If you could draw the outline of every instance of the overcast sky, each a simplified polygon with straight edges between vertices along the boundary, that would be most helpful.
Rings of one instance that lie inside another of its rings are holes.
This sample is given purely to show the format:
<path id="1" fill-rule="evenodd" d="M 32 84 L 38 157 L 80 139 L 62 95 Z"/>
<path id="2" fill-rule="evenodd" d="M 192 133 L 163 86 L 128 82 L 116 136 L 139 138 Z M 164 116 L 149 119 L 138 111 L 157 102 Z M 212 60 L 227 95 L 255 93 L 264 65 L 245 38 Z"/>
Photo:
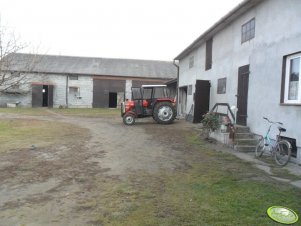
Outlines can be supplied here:
<path id="1" fill-rule="evenodd" d="M 26 43 L 30 47 L 22 51 L 46 54 L 79 56 L 98 57 L 165 60 L 171 60 L 175 57 L 205 31 L 243 0 L 0 0 L 1 25 L 8 27 L 12 30 L 22 43 Z"/>

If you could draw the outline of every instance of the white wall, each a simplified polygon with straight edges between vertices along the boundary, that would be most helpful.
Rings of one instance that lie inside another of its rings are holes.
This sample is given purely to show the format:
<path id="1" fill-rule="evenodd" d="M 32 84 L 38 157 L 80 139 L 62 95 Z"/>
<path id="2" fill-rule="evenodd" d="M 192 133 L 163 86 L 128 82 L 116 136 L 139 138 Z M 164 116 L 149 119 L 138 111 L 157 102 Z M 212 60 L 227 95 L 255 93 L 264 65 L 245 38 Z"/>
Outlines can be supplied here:
<path id="1" fill-rule="evenodd" d="M 194 51 L 190 54 L 190 55 L 179 62 L 179 75 L 180 73 L 179 80 L 179 88 L 186 86 L 192 85 L 192 95 L 187 95 L 187 101 L 186 112 L 183 114 L 188 114 L 190 110 L 193 103 L 193 94 L 195 91 L 195 87 L 197 75 L 198 71 L 202 69 L 199 68 L 200 61 L 199 57 L 201 56 L 198 50 Z M 189 58 L 190 56 L 194 56 L 194 66 L 191 68 L 189 68 Z M 182 112 L 179 110 L 178 108 L 178 112 Z M 178 107 L 180 108 L 179 104 Z"/>
<path id="2" fill-rule="evenodd" d="M 257 10 L 258 26 L 256 31 L 259 35 L 255 37 L 256 45 L 250 57 L 251 73 L 249 83 L 248 124 L 255 133 L 262 134 L 265 132 L 267 125 L 262 119 L 263 115 L 275 121 L 280 121 L 284 123 L 284 126 L 288 131 L 282 135 L 297 139 L 297 145 L 300 149 L 301 145 L 301 131 L 299 127 L 301 124 L 301 106 L 287 106 L 280 104 L 281 81 L 282 71 L 283 57 L 289 54 L 301 51 L 301 13 L 301 1 L 297 0 L 289 0 L 285 1 L 277 0 L 270 0 L 261 5 Z M 298 162 L 301 162 L 301 150 L 298 152 Z M 276 128 L 272 134 L 274 138 L 278 132 Z"/>
<path id="3" fill-rule="evenodd" d="M 92 107 L 93 97 L 93 80 L 91 76 L 78 76 L 78 80 L 70 80 L 69 78 L 68 85 L 70 87 L 78 87 L 79 89 L 79 96 L 74 96 L 74 94 L 70 93 L 70 90 L 68 93 L 68 106 L 71 108 L 90 108 Z M 59 104 L 59 98 L 56 104 L 57 107 Z M 62 94 L 63 94 L 63 90 L 61 90 Z M 65 90 L 64 90 L 65 93 L 67 91 Z M 62 86 L 63 88 L 63 84 L 61 84 Z"/>
<path id="4" fill-rule="evenodd" d="M 180 71 L 179 86 L 193 84 L 193 89 L 196 79 L 211 81 L 210 107 L 211 109 L 215 103 L 227 102 L 231 105 L 237 105 L 236 93 L 237 95 L 238 68 L 245 65 L 250 64 L 248 103 L 248 117 L 247 122 L 253 132 L 259 134 L 263 134 L 266 130 L 267 125 L 262 119 L 263 115 L 274 120 L 283 122 L 287 130 L 286 136 L 297 139 L 297 146 L 301 147 L 301 130 L 297 125 L 301 126 L 301 106 L 281 106 L 280 101 L 282 66 L 283 56 L 301 51 L 301 0 L 266 0 L 261 3 L 237 19 L 213 37 L 213 56 L 212 69 L 205 71 L 205 43 L 180 61 Z M 242 44 L 241 43 L 241 26 L 255 16 L 255 38 Z M 217 79 L 227 77 L 227 87 L 226 94 L 217 94 Z M 194 55 L 195 59 L 193 68 L 189 69 L 189 57 Z M 187 109 L 189 109 L 193 101 L 189 99 Z M 275 133 L 272 133 L 272 137 L 275 137 Z M 301 162 L 301 154 L 299 158 Z"/>
<path id="5" fill-rule="evenodd" d="M 19 88 L 23 90 L 28 92 L 24 95 L 2 95 L 0 98 L 0 105 L 5 106 L 6 103 L 11 103 L 20 102 L 19 107 L 32 107 L 32 84 L 44 84 L 53 85 L 53 107 L 66 106 L 66 75 L 38 74 L 27 74 L 27 83 Z M 80 91 L 80 98 L 76 98 L 72 95 L 68 95 L 68 103 L 69 107 L 81 107 L 90 108 L 92 107 L 93 93 L 93 81 L 91 76 L 78 76 L 78 80 L 68 80 L 68 87 L 79 87 Z"/>

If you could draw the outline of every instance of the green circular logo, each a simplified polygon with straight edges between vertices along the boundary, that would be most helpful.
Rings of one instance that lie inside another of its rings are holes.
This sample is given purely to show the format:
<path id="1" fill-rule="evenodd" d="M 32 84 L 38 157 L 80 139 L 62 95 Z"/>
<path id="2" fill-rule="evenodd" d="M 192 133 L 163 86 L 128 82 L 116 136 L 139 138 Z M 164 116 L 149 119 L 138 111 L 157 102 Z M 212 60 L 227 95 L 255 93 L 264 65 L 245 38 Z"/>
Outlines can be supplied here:
<path id="1" fill-rule="evenodd" d="M 270 218 L 277 222 L 284 224 L 293 224 L 297 222 L 298 220 L 298 215 L 292 210 L 286 207 L 278 206 L 273 206 L 269 208 L 268 207 L 267 213 Z"/>

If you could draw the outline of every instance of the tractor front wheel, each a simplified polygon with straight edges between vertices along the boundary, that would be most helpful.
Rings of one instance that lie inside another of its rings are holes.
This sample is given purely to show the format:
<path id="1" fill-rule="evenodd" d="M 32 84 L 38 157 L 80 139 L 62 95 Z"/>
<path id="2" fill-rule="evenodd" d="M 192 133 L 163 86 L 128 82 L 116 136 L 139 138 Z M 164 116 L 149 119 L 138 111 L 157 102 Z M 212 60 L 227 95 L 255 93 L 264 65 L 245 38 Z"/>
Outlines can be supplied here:
<path id="1" fill-rule="evenodd" d="M 135 116 L 132 114 L 125 114 L 123 117 L 123 123 L 126 125 L 133 125 L 135 122 Z"/>
<path id="2" fill-rule="evenodd" d="M 162 124 L 169 124 L 173 122 L 176 116 L 176 110 L 172 103 L 168 102 L 160 102 L 155 105 L 153 113 L 153 117 L 157 123 Z"/>

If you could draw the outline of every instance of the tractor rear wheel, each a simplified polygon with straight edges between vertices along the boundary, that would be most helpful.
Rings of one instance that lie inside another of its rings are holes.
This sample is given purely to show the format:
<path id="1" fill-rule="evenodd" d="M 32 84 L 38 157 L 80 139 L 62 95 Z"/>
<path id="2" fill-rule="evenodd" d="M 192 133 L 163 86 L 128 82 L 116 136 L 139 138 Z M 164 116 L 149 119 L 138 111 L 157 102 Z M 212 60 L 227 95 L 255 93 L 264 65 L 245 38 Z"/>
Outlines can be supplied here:
<path id="1" fill-rule="evenodd" d="M 173 122 L 176 116 L 176 110 L 172 103 L 168 102 L 160 102 L 155 105 L 153 113 L 153 117 L 157 123 L 162 124 L 169 124 Z"/>
<path id="2" fill-rule="evenodd" d="M 123 123 L 126 125 L 133 125 L 135 122 L 135 116 L 132 114 L 125 114 L 123 117 Z"/>

